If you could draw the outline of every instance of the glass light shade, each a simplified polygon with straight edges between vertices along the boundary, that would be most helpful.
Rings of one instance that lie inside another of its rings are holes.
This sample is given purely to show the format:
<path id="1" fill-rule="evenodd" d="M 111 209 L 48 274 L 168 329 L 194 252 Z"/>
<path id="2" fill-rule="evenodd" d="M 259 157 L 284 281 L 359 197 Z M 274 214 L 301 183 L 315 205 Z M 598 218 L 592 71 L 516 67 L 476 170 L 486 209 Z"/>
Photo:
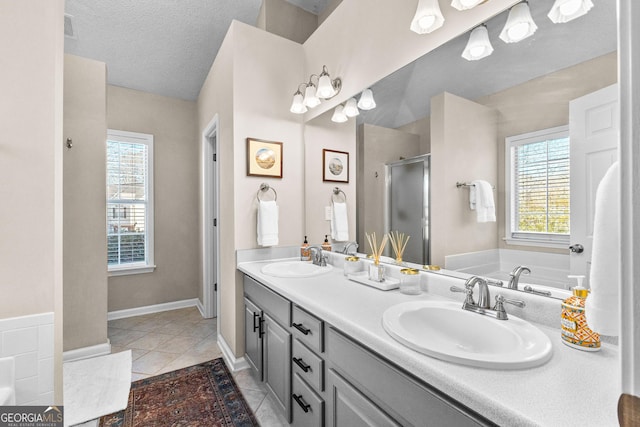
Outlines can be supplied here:
<path id="1" fill-rule="evenodd" d="M 298 91 L 295 95 L 294 95 L 292 104 L 290 110 L 293 113 L 298 114 L 302 114 L 308 112 L 307 108 L 304 104 L 303 97 L 302 93 Z"/>
<path id="2" fill-rule="evenodd" d="M 316 96 L 319 98 L 326 99 L 331 97 L 336 93 L 332 85 L 331 79 L 328 74 L 323 74 L 319 77 L 318 88 L 317 86 Z"/>
<path id="3" fill-rule="evenodd" d="M 344 108 L 342 105 L 338 105 L 335 109 L 331 119 L 331 121 L 338 123 L 342 123 L 347 121 L 348 117 L 344 113 Z"/>
<path id="4" fill-rule="evenodd" d="M 441 27 L 445 21 L 439 6 L 438 0 L 419 0 L 416 12 L 410 26 L 410 29 L 418 34 L 424 34 L 429 33 Z"/>
<path id="5" fill-rule="evenodd" d="M 376 104 L 373 95 L 372 90 L 368 88 L 363 91 L 361 95 L 357 105 L 359 109 L 364 110 L 370 110 L 376 107 Z"/>
<path id="6" fill-rule="evenodd" d="M 467 44 L 462 54 L 462 57 L 470 61 L 482 59 L 490 55 L 494 50 L 489 39 L 487 27 L 483 25 L 475 28 L 471 33 Z"/>
<path id="7" fill-rule="evenodd" d="M 451 5 L 453 7 L 458 10 L 466 10 L 471 9 L 481 3 L 485 1 L 486 0 L 452 0 Z"/>
<path id="8" fill-rule="evenodd" d="M 565 23 L 584 15 L 594 6 L 591 0 L 556 0 L 549 13 L 548 16 L 551 21 L 555 23 Z"/>
<path id="9" fill-rule="evenodd" d="M 346 116 L 349 117 L 354 117 L 358 115 L 359 111 L 357 106 L 357 102 L 355 98 L 350 98 L 350 99 L 346 101 L 343 111 Z"/>
<path id="10" fill-rule="evenodd" d="M 538 27 L 533 20 L 529 8 L 528 3 L 524 2 L 511 7 L 505 26 L 499 36 L 505 43 L 513 43 L 518 42 L 534 34 Z"/>
<path id="11" fill-rule="evenodd" d="M 316 89 L 315 85 L 308 85 L 305 90 L 304 99 L 304 105 L 310 108 L 314 108 L 319 105 L 321 101 L 316 95 Z"/>

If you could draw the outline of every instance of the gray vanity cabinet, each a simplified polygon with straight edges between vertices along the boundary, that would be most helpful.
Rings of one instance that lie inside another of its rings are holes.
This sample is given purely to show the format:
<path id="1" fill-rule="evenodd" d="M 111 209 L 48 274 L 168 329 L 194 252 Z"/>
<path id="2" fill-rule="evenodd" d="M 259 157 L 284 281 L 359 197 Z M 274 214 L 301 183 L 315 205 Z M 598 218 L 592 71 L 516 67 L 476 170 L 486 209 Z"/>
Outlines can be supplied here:
<path id="1" fill-rule="evenodd" d="M 289 330 L 291 319 L 291 305 L 289 301 L 245 275 L 244 279 L 245 333 L 245 356 L 257 379 L 263 381 L 277 402 L 282 413 L 288 421 L 291 421 L 291 351 L 292 339 Z"/>

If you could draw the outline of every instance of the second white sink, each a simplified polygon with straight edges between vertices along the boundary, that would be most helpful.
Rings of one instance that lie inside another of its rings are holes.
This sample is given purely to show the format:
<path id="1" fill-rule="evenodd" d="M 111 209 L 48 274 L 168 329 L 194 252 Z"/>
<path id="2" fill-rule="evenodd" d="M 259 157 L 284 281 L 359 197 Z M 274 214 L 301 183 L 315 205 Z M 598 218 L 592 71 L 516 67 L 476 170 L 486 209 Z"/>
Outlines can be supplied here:
<path id="1" fill-rule="evenodd" d="M 276 277 L 285 278 L 300 278 L 311 277 L 327 273 L 333 269 L 333 266 L 329 264 L 325 266 L 319 266 L 307 261 L 285 261 L 283 262 L 276 262 L 268 264 L 261 268 L 261 272 L 264 274 Z"/>
<path id="2" fill-rule="evenodd" d="M 460 303 L 449 301 L 430 301 L 423 300 L 403 303 L 391 307 L 383 313 L 383 327 L 395 339 L 406 346 L 427 355 L 452 362 L 478 367 L 501 369 L 515 369 L 535 367 L 544 363 L 552 356 L 552 345 L 547 335 L 526 321 L 510 315 L 508 320 L 499 320 L 462 309 Z"/>

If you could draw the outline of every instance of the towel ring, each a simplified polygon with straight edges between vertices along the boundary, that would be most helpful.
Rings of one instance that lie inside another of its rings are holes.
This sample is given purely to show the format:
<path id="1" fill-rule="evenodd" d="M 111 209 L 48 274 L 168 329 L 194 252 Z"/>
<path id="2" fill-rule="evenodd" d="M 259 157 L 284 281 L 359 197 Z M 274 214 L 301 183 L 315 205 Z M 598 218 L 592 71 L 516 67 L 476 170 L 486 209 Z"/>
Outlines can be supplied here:
<path id="1" fill-rule="evenodd" d="M 274 194 L 274 200 L 272 201 L 277 201 L 277 194 L 276 190 L 265 183 L 262 183 L 256 195 L 256 197 L 258 201 L 262 201 L 261 197 L 260 199 L 260 194 L 262 193 L 266 193 L 267 191 L 272 190 Z"/>
<path id="2" fill-rule="evenodd" d="M 342 193 L 344 200 L 345 204 L 346 202 L 346 195 L 344 192 L 344 191 L 337 187 L 334 187 L 333 192 L 332 190 L 331 201 L 333 203 L 337 202 L 336 201 L 333 197 L 338 196 Z"/>

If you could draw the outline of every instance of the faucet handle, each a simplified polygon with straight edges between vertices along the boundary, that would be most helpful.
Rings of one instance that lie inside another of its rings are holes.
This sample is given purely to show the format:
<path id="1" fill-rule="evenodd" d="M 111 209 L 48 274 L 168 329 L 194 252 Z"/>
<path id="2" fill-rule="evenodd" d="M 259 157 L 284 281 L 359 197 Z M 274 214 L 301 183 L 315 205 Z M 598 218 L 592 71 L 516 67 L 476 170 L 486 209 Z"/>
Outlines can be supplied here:
<path id="1" fill-rule="evenodd" d="M 497 312 L 496 315 L 497 319 L 502 320 L 507 320 L 508 318 L 506 311 L 504 308 L 504 303 L 508 303 L 516 306 L 522 308 L 523 308 L 527 305 L 524 301 L 520 300 L 509 299 L 498 293 L 495 298 L 496 302 L 493 310 Z"/>
<path id="2" fill-rule="evenodd" d="M 474 300 L 473 299 L 473 288 L 468 287 L 464 288 L 465 289 L 455 286 L 451 286 L 450 289 L 451 292 L 460 293 L 465 293 L 466 295 L 465 304 L 475 304 Z"/>

